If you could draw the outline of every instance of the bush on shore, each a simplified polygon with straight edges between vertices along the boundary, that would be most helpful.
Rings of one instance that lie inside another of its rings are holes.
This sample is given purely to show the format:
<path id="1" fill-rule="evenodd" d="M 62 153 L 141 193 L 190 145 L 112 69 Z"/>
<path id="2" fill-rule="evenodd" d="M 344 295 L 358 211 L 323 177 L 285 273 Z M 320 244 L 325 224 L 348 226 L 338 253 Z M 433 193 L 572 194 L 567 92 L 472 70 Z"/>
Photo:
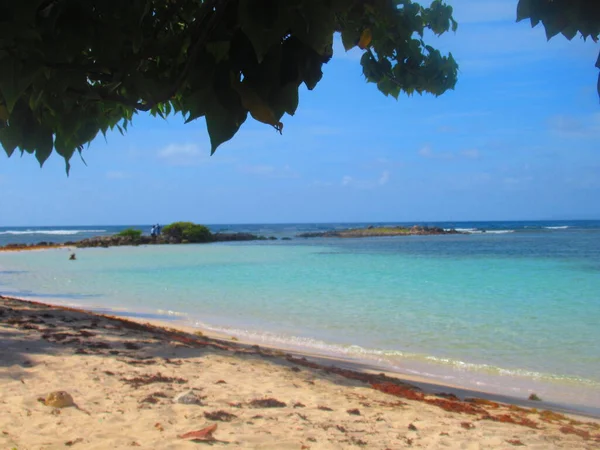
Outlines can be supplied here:
<path id="1" fill-rule="evenodd" d="M 132 228 L 128 228 L 128 229 L 123 230 L 118 233 L 117 236 L 128 238 L 134 241 L 136 241 L 140 239 L 142 235 L 142 231 L 137 229 Z"/>
<path id="2" fill-rule="evenodd" d="M 207 227 L 203 225 L 195 224 L 191 222 L 176 222 L 171 224 L 164 226 L 161 233 L 165 238 L 173 238 L 180 242 L 186 242 L 194 243 L 209 242 L 213 240 L 213 235 Z"/>

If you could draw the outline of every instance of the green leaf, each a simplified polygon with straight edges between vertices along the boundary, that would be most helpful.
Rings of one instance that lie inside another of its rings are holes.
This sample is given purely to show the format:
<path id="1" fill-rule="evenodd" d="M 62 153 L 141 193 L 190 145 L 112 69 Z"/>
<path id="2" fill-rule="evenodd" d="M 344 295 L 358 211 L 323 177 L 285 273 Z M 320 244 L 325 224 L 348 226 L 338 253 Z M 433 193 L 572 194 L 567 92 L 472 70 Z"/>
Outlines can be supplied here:
<path id="1" fill-rule="evenodd" d="M 67 175 L 69 175 L 70 169 L 70 160 L 72 156 L 75 151 L 75 147 L 69 144 L 65 140 L 63 135 L 57 132 L 55 139 L 54 145 L 57 153 L 63 157 L 65 161 L 65 167 Z"/>
<path id="2" fill-rule="evenodd" d="M 211 143 L 211 156 L 221 144 L 231 139 L 245 120 L 247 116 L 247 112 L 240 107 L 235 110 L 226 109 L 219 101 L 217 97 L 214 95 L 207 98 L 206 123 Z"/>
<path id="3" fill-rule="evenodd" d="M 519 0 L 517 7 L 517 22 L 518 22 L 527 18 L 531 17 L 531 1 L 533 0 Z"/>
<path id="4" fill-rule="evenodd" d="M 52 152 L 54 144 L 53 141 L 53 136 L 51 131 L 43 128 L 39 126 L 35 134 L 35 156 L 39 163 L 41 168 Z"/>
<path id="5" fill-rule="evenodd" d="M 4 149 L 8 157 L 12 155 L 17 146 L 21 143 L 22 137 L 22 133 L 20 129 L 15 126 L 10 126 L 0 129 L 0 143 Z"/>
<path id="6" fill-rule="evenodd" d="M 347 51 L 351 49 L 356 46 L 358 42 L 360 37 L 360 33 L 355 29 L 344 29 L 341 33 L 342 42 L 345 50 Z"/>
<path id="7" fill-rule="evenodd" d="M 275 113 L 276 116 L 280 117 L 284 112 L 292 116 L 294 115 L 299 103 L 298 85 L 294 83 L 289 83 L 284 86 L 278 91 L 276 99 L 273 101 Z"/>
<path id="8" fill-rule="evenodd" d="M 241 29 L 251 42 L 255 52 L 258 61 L 261 62 L 263 58 L 273 46 L 280 43 L 291 23 L 291 15 L 285 14 L 286 8 L 285 2 L 271 0 L 273 1 L 240 0 L 238 7 L 238 18 Z"/>
<path id="9" fill-rule="evenodd" d="M 8 113 L 12 112 L 14 106 L 26 89 L 30 86 L 34 76 L 34 72 L 25 68 L 21 64 L 10 58 L 5 58 L 0 65 L 0 92 L 4 99 Z"/>
<path id="10" fill-rule="evenodd" d="M 206 50 L 211 54 L 212 54 L 216 62 L 218 63 L 229 58 L 229 51 L 231 47 L 231 41 L 215 41 L 217 42 L 212 42 L 206 45 Z"/>

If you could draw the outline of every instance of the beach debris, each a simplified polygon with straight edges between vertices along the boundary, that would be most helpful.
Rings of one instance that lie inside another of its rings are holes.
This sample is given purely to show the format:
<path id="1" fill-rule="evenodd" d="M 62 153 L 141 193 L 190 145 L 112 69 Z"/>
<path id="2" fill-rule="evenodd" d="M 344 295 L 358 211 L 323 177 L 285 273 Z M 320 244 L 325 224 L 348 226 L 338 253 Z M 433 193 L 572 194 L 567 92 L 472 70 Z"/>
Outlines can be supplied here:
<path id="1" fill-rule="evenodd" d="M 540 397 L 536 394 L 535 393 L 531 393 L 528 398 L 528 400 L 533 401 L 542 401 Z"/>
<path id="2" fill-rule="evenodd" d="M 170 383 L 183 384 L 188 382 L 182 378 L 163 376 L 160 372 L 156 374 L 141 375 L 130 379 L 124 378 L 120 380 L 136 389 L 142 386 L 154 383 Z"/>
<path id="3" fill-rule="evenodd" d="M 183 439 L 189 439 L 195 441 L 214 441 L 213 433 L 217 430 L 217 424 L 213 424 L 200 430 L 188 432 L 178 436 L 178 438 Z"/>
<path id="4" fill-rule="evenodd" d="M 242 403 L 238 402 L 229 402 L 228 404 L 230 407 L 241 408 L 243 407 Z"/>
<path id="5" fill-rule="evenodd" d="M 473 423 L 469 422 L 461 422 L 461 427 L 468 430 L 471 429 L 475 428 L 475 425 Z"/>
<path id="6" fill-rule="evenodd" d="M 450 393 L 439 392 L 434 394 L 435 396 L 444 398 L 456 401 L 457 401 L 461 400 L 454 394 Z M 466 398 L 465 401 L 468 401 Z"/>
<path id="7" fill-rule="evenodd" d="M 76 438 L 76 439 L 65 442 L 64 446 L 72 446 L 78 443 L 83 442 L 84 439 L 82 438 Z"/>
<path id="8" fill-rule="evenodd" d="M 55 391 L 50 393 L 43 399 L 43 403 L 47 406 L 57 408 L 72 407 L 76 406 L 74 402 L 73 398 L 68 392 L 64 391 Z"/>
<path id="9" fill-rule="evenodd" d="M 249 402 L 250 406 L 257 408 L 276 408 L 287 407 L 286 403 L 285 403 L 273 398 L 266 398 L 262 399 L 254 399 Z"/>
<path id="10" fill-rule="evenodd" d="M 89 342 L 85 344 L 88 348 L 95 349 L 109 349 L 111 348 L 110 344 L 109 344 L 105 342 Z"/>
<path id="11" fill-rule="evenodd" d="M 300 402 L 296 402 L 295 404 L 294 402 L 293 408 L 303 408 L 307 405 L 304 405 L 304 404 Z"/>
<path id="12" fill-rule="evenodd" d="M 226 381 L 225 381 L 221 379 L 221 380 L 216 381 L 215 384 L 226 384 Z"/>
<path id="13" fill-rule="evenodd" d="M 424 394 L 409 387 L 399 385 L 394 383 L 388 382 L 383 383 L 378 383 L 372 384 L 373 388 L 382 392 L 400 397 L 406 398 L 412 400 L 424 401 Z"/>
<path id="14" fill-rule="evenodd" d="M 161 392 L 156 392 L 149 395 L 140 401 L 140 403 L 146 403 L 155 404 L 159 402 L 159 398 L 168 398 L 168 397 L 165 393 Z"/>
<path id="15" fill-rule="evenodd" d="M 215 421 L 220 421 L 229 422 L 236 418 L 237 418 L 237 416 L 231 413 L 221 410 L 217 411 L 211 412 L 204 412 L 204 415 L 207 419 Z"/>
<path id="16" fill-rule="evenodd" d="M 125 342 L 124 345 L 125 348 L 131 350 L 139 350 L 141 347 L 137 344 L 133 342 Z"/>
<path id="17" fill-rule="evenodd" d="M 333 409 L 329 407 L 325 406 L 318 406 L 318 409 L 324 411 L 333 411 Z"/>
<path id="18" fill-rule="evenodd" d="M 138 365 L 153 365 L 157 364 L 157 361 L 153 359 L 124 359 L 118 359 L 118 361 L 131 365 L 135 366 Z"/>
<path id="19" fill-rule="evenodd" d="M 507 440 L 506 442 L 514 446 L 524 446 L 525 444 L 520 441 L 521 440 L 515 439 L 513 440 Z"/>
<path id="20" fill-rule="evenodd" d="M 352 443 L 358 446 L 362 446 L 360 447 L 366 446 L 369 444 L 365 441 L 355 437 L 352 437 L 351 440 Z M 412 444 L 412 441 L 411 442 Z"/>
<path id="21" fill-rule="evenodd" d="M 481 419 L 494 421 L 504 423 L 510 423 L 520 425 L 535 429 L 539 429 L 538 424 L 534 421 L 525 417 L 515 417 L 508 414 L 503 414 L 495 416 L 487 414 L 489 415 L 481 417 Z"/>
<path id="22" fill-rule="evenodd" d="M 544 410 L 538 413 L 541 419 L 542 420 L 546 422 L 552 423 L 554 421 L 560 422 L 561 421 L 568 420 L 568 419 L 565 415 L 548 410 Z"/>
<path id="23" fill-rule="evenodd" d="M 157 422 L 154 426 L 157 430 L 163 432 L 164 430 L 164 428 L 161 423 Z"/>
<path id="24" fill-rule="evenodd" d="M 408 426 L 408 429 L 412 431 L 416 431 L 418 430 L 416 426 L 413 424 L 411 422 Z"/>
<path id="25" fill-rule="evenodd" d="M 179 394 L 174 397 L 174 402 L 176 403 L 190 405 L 201 405 L 201 398 L 196 395 L 193 390 L 189 390 Z"/>
<path id="26" fill-rule="evenodd" d="M 353 409 L 348 409 L 347 412 L 348 414 L 353 415 L 361 415 L 359 409 L 355 408 Z"/>
<path id="27" fill-rule="evenodd" d="M 500 406 L 500 404 L 498 403 L 493 401 L 480 398 L 472 397 L 474 398 L 465 398 L 464 402 L 472 403 L 492 408 L 497 410 Z M 458 399 L 455 400 L 459 401 Z"/>
<path id="28" fill-rule="evenodd" d="M 573 434 L 578 436 L 586 440 L 588 440 L 592 437 L 589 431 L 578 429 L 572 426 L 564 426 L 560 428 L 560 432 L 564 434 Z"/>

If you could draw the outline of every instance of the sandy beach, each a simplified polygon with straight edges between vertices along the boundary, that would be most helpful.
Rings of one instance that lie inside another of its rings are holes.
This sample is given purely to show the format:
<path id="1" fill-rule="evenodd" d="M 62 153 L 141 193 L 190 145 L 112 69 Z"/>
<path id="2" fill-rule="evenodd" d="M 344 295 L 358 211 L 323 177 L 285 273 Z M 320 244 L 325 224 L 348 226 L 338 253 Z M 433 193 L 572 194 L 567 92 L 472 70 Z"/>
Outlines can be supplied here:
<path id="1" fill-rule="evenodd" d="M 433 396 L 402 380 L 390 376 L 343 369 L 317 360 L 194 333 L 66 308 L 2 297 L 0 301 L 0 393 L 0 448 L 32 449 L 79 448 L 94 449 L 143 447 L 153 449 L 196 448 L 206 444 L 231 448 L 287 449 L 327 449 L 366 448 L 373 449 L 422 448 L 476 449 L 525 447 L 534 448 L 592 449 L 600 447 L 600 423 L 596 420 L 474 398 L 463 401 L 442 390 Z M 73 398 L 74 406 L 61 407 L 49 393 L 65 391 Z"/>

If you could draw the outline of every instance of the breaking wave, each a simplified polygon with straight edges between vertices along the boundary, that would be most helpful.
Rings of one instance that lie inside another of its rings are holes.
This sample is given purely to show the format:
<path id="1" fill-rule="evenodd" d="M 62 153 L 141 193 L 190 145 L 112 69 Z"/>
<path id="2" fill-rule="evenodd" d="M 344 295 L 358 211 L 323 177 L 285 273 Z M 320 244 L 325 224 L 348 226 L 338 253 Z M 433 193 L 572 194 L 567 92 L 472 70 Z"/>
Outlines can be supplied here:
<path id="1" fill-rule="evenodd" d="M 17 230 L 10 230 L 6 231 L 0 231 L 0 235 L 31 235 L 35 234 L 42 235 L 74 235 L 84 233 L 97 233 L 106 232 L 106 230 Z"/>

